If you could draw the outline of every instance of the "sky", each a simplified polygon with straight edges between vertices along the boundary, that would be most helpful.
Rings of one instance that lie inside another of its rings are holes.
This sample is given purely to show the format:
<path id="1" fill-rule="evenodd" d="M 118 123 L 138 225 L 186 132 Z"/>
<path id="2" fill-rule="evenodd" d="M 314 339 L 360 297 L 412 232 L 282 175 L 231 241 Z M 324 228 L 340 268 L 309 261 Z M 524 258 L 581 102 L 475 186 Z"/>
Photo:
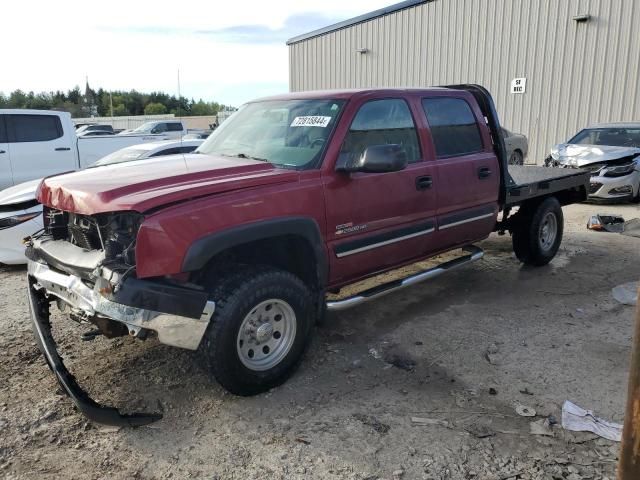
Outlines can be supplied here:
<path id="1" fill-rule="evenodd" d="M 97 2 L 70 0 L 11 0 L 3 2 L 0 45 L 4 45 L 0 59 L 0 92 L 8 93 L 16 89 L 39 92 L 70 89 L 77 85 L 83 88 L 87 76 L 92 89 L 159 91 L 178 94 L 178 70 L 180 79 L 180 91 L 183 96 L 237 106 L 250 99 L 288 91 L 288 52 L 285 42 L 291 37 L 392 4 L 398 0 L 279 0 L 204 1 L 184 0 L 171 2 L 140 0 Z"/>

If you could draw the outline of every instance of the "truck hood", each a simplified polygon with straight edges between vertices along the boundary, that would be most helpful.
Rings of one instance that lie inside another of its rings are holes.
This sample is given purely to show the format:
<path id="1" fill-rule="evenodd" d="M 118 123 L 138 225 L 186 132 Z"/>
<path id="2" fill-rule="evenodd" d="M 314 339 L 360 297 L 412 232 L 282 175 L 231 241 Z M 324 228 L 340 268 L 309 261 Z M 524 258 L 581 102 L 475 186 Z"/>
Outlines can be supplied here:
<path id="1" fill-rule="evenodd" d="M 623 159 L 629 157 L 634 157 L 640 155 L 640 148 L 594 145 L 560 144 L 552 148 L 551 155 L 554 161 L 561 166 L 578 167 L 582 167 L 594 163 L 604 162 Z"/>
<path id="2" fill-rule="evenodd" d="M 160 157 L 88 169 L 43 179 L 36 196 L 41 203 L 60 210 L 89 215 L 108 212 L 132 210 L 142 213 L 164 205 L 213 194 L 266 185 L 296 181 L 299 175 L 296 171 L 280 169 L 266 162 L 248 159 L 197 154 L 185 154 Z"/>

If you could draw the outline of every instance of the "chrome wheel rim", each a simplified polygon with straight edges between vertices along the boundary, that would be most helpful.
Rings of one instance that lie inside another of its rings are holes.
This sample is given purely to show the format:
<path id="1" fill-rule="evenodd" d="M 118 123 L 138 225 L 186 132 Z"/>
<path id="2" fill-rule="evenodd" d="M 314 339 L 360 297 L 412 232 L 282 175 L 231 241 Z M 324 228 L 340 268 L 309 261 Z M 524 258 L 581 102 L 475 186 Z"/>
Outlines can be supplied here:
<path id="1" fill-rule="evenodd" d="M 539 243 L 540 247 L 543 251 L 547 251 L 551 249 L 555 242 L 557 235 L 557 220 L 555 214 L 549 211 L 544 217 L 541 223 L 539 233 Z"/>
<path id="2" fill-rule="evenodd" d="M 248 368 L 255 371 L 263 371 L 273 368 L 283 360 L 289 352 L 294 342 L 296 335 L 296 317 L 292 307 L 285 301 L 278 299 L 269 299 L 255 306 L 245 317 L 240 327 L 236 341 L 237 353 L 243 365 Z"/>

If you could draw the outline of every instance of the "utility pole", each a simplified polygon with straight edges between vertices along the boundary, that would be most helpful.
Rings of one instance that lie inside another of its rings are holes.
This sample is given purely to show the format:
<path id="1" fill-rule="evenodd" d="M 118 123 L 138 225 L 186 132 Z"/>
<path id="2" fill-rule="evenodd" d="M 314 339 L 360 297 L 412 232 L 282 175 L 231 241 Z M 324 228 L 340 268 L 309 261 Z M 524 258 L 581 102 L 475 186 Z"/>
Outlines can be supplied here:
<path id="1" fill-rule="evenodd" d="M 636 480 L 640 479 L 640 300 L 636 305 L 635 331 L 630 369 L 627 402 L 618 468 L 618 480 Z M 639 301 L 640 299 L 640 287 L 639 289 Z"/>

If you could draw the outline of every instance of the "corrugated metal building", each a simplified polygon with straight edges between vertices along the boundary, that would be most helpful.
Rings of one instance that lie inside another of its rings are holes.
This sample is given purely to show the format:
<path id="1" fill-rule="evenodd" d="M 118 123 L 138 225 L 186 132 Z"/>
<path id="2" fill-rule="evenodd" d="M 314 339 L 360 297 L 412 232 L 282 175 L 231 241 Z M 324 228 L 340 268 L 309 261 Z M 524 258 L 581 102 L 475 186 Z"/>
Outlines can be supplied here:
<path id="1" fill-rule="evenodd" d="M 290 64 L 290 87 L 292 91 L 336 88 L 430 86 L 457 83 L 480 83 L 493 93 L 503 126 L 528 136 L 530 147 L 528 163 L 541 163 L 552 145 L 563 141 L 586 125 L 598 122 L 640 120 L 640 0 L 410 0 L 288 40 Z M 526 79 L 523 93 L 512 93 L 513 79 Z"/>

